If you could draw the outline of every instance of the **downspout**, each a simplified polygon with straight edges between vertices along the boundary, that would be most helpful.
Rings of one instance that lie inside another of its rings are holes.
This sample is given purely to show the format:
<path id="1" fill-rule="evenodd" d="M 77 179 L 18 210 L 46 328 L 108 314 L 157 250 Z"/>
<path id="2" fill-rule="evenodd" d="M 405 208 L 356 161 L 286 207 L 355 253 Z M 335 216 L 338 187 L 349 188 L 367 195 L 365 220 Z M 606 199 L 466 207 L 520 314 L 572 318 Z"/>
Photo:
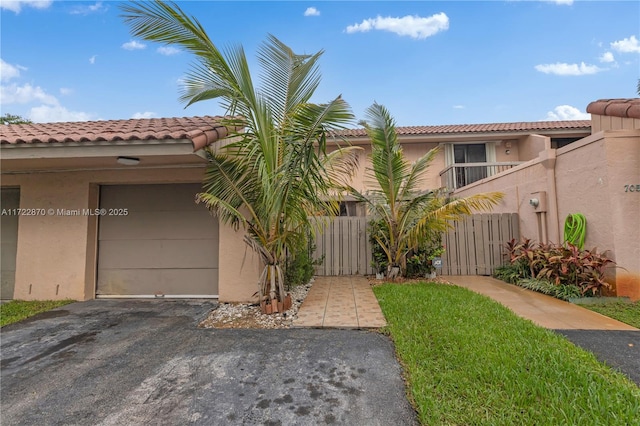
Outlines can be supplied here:
<path id="1" fill-rule="evenodd" d="M 556 149 L 552 149 L 550 146 L 550 140 L 545 141 L 545 150 L 540 153 L 541 164 L 545 167 L 548 193 L 548 203 L 547 218 L 542 217 L 549 220 L 542 224 L 543 227 L 547 226 L 548 232 L 547 236 L 550 242 L 561 243 L 559 223 L 558 207 L 556 183 L 556 179 L 555 166 L 557 157 L 556 156 Z"/>

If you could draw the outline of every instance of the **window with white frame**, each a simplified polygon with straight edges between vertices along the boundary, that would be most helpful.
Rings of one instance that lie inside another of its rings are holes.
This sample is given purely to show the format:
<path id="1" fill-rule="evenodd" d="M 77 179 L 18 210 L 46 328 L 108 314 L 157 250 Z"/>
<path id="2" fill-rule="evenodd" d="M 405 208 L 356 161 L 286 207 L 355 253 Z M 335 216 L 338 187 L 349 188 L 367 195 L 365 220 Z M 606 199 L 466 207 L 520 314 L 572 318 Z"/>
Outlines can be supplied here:
<path id="1" fill-rule="evenodd" d="M 451 143 L 445 144 L 445 160 L 449 175 L 447 178 L 448 186 L 453 189 L 465 186 L 491 175 L 491 168 L 479 163 L 492 163 L 496 161 L 495 142 L 477 142 L 469 142 Z"/>

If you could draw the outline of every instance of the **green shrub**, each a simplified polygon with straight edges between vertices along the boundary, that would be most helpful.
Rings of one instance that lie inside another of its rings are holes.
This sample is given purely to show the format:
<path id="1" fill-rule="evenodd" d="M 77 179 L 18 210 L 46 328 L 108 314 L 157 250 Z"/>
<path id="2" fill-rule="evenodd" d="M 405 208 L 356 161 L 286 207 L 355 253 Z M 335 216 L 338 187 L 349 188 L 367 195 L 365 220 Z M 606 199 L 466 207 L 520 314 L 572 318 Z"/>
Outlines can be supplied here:
<path id="1" fill-rule="evenodd" d="M 314 275 L 314 266 L 322 264 L 323 258 L 316 260 L 312 259 L 311 255 L 315 250 L 316 247 L 311 237 L 309 237 L 306 243 L 299 247 L 288 255 L 284 269 L 284 278 L 286 290 L 290 290 L 299 285 L 308 283 Z"/>
<path id="2" fill-rule="evenodd" d="M 563 289 L 561 294 L 574 294 L 573 290 L 568 290 L 564 287 L 571 286 L 579 289 L 580 294 L 584 296 L 601 294 L 602 288 L 608 288 L 609 284 L 604 281 L 604 275 L 605 269 L 615 265 L 613 261 L 595 250 L 581 250 L 576 246 L 570 243 L 564 245 L 548 244 L 533 244 L 528 238 L 519 242 L 512 239 L 506 246 L 510 263 L 509 268 L 500 269 L 493 275 L 510 283 L 517 283 L 521 280 L 531 278 L 546 280 Z"/>
<path id="3" fill-rule="evenodd" d="M 383 222 L 380 220 L 370 220 L 368 224 L 369 232 L 369 241 L 371 245 L 372 255 L 371 267 L 378 273 L 384 273 L 387 271 L 388 263 L 388 259 L 386 254 L 382 247 L 375 238 L 374 235 L 378 235 L 383 226 Z"/>
<path id="4" fill-rule="evenodd" d="M 514 284 L 528 276 L 528 268 L 525 263 L 521 261 L 517 261 L 517 262 L 505 264 L 494 269 L 493 277 L 509 283 Z"/>
<path id="5" fill-rule="evenodd" d="M 406 256 L 406 263 L 402 267 L 402 275 L 408 278 L 423 278 L 436 270 L 432 265 L 432 261 L 443 254 L 444 248 L 442 247 L 441 234 L 437 233 L 430 233 L 421 242 L 418 247 L 409 250 Z M 382 247 L 374 237 L 374 235 L 379 235 L 379 231 L 383 228 L 385 222 L 378 220 L 371 220 L 369 223 L 369 238 L 372 249 L 372 259 L 371 266 L 375 269 L 377 273 L 386 273 L 388 265 L 388 258 Z"/>
<path id="6" fill-rule="evenodd" d="M 578 298 L 582 296 L 580 289 L 576 286 L 572 285 L 564 285 L 562 284 L 558 285 L 543 279 L 535 279 L 527 278 L 529 279 L 524 279 L 517 282 L 515 284 L 521 287 L 538 292 L 563 300 L 568 301 L 573 298 Z"/>

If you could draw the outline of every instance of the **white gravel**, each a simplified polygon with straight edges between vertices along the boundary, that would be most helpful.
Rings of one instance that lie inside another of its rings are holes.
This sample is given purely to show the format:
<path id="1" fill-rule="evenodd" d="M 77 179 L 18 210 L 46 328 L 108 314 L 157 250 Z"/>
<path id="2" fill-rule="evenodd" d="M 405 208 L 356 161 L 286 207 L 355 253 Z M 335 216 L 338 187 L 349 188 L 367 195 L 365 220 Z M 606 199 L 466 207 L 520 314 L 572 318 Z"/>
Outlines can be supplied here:
<path id="1" fill-rule="evenodd" d="M 294 319 L 297 317 L 297 313 L 308 292 L 314 282 L 313 277 L 308 284 L 295 287 L 290 293 L 292 298 L 292 305 L 290 309 L 282 313 L 270 314 L 262 314 L 258 305 L 253 304 L 231 303 L 221 303 L 211 312 L 207 318 L 200 323 L 200 326 L 206 328 L 269 328 L 273 329 L 290 328 Z"/>

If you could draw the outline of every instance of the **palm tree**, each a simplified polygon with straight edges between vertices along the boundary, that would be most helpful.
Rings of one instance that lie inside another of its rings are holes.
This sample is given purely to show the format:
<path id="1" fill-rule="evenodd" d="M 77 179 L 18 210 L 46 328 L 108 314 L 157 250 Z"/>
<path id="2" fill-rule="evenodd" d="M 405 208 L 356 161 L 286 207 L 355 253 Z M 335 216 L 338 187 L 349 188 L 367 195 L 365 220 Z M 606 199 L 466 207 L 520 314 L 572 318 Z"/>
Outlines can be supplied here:
<path id="1" fill-rule="evenodd" d="M 448 201 L 441 190 L 429 191 L 421 191 L 427 169 L 437 153 L 437 149 L 432 149 L 412 163 L 407 160 L 399 143 L 394 120 L 384 106 L 374 103 L 367 111 L 367 121 L 361 122 L 372 142 L 371 167 L 366 170 L 367 184 L 374 188 L 364 193 L 351 187 L 350 192 L 359 201 L 366 203 L 374 217 L 380 221 L 380 226 L 373 228 L 373 237 L 385 252 L 388 264 L 387 277 L 392 279 L 405 270 L 407 252 L 417 248 L 436 233 L 444 231 L 450 227 L 450 222 L 459 219 L 475 210 L 489 210 L 502 199 L 503 193 L 492 192 Z"/>
<path id="2" fill-rule="evenodd" d="M 133 35 L 147 40 L 179 46 L 196 56 L 196 63 L 186 77 L 181 100 L 189 105 L 203 100 L 218 99 L 228 115 L 222 122 L 232 130 L 230 143 L 207 150 L 208 165 L 203 184 L 203 192 L 197 196 L 223 223 L 246 229 L 245 242 L 261 256 L 265 266 L 259 281 L 259 299 L 262 307 L 284 301 L 286 296 L 281 267 L 288 251 L 304 244 L 308 231 L 315 224 L 308 219 L 312 213 L 336 214 L 338 206 L 335 195 L 342 176 L 348 176 L 356 166 L 357 156 L 353 148 L 349 147 L 326 153 L 326 140 L 328 131 L 345 128 L 354 119 L 349 106 L 340 96 L 323 105 L 309 101 L 320 83 L 318 63 L 323 51 L 310 55 L 298 55 L 274 36 L 269 36 L 258 51 L 258 60 L 262 70 L 260 87 L 255 87 L 243 47 L 231 47 L 221 52 L 210 39 L 197 19 L 188 16 L 174 3 L 155 1 L 122 6 L 124 20 L 130 27 Z"/>

